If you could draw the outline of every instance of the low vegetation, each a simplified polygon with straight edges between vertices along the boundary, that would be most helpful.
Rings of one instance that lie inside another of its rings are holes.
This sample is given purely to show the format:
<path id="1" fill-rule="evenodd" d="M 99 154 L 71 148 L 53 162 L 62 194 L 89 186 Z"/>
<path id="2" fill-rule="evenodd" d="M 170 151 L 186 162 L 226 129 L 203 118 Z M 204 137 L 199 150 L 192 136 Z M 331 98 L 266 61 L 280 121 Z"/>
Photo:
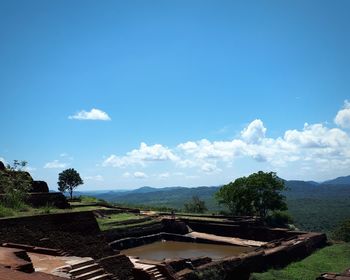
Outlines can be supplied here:
<path id="1" fill-rule="evenodd" d="M 347 220 L 346 220 L 337 227 L 332 234 L 332 238 L 336 240 L 347 242 L 350 242 L 350 219 L 349 219 Z"/>
<path id="2" fill-rule="evenodd" d="M 24 171 L 24 169 L 28 163 L 25 161 L 14 160 L 13 165 L 8 164 L 5 170 L 0 171 L 0 191 L 3 195 L 1 201 L 1 205 L 6 208 L 17 210 L 23 210 L 28 207 L 24 202 L 28 191 L 31 187 L 32 179 L 29 173 Z"/>
<path id="3" fill-rule="evenodd" d="M 184 204 L 184 208 L 185 212 L 194 213 L 203 213 L 207 211 L 208 210 L 205 204 L 205 201 L 201 200 L 198 196 L 193 196 L 191 201 L 188 202 Z"/>
<path id="4" fill-rule="evenodd" d="M 264 273 L 256 273 L 251 276 L 250 280 L 295 280 L 299 279 L 306 280 L 314 280 L 323 273 L 328 272 L 334 272 L 339 273 L 345 271 L 350 265 L 350 243 L 344 243 L 342 244 L 337 244 L 330 246 L 324 248 L 319 250 L 310 256 L 298 262 L 293 263 L 282 269 L 272 269 Z"/>
<path id="5" fill-rule="evenodd" d="M 146 219 L 142 216 L 136 214 L 130 213 L 121 213 L 119 214 L 113 214 L 103 218 L 97 218 L 97 221 L 101 230 L 103 231 L 107 230 L 125 228 L 138 226 L 150 224 L 155 223 L 156 221 L 152 219 L 144 220 Z M 130 221 L 132 223 L 123 223 L 126 221 Z"/>

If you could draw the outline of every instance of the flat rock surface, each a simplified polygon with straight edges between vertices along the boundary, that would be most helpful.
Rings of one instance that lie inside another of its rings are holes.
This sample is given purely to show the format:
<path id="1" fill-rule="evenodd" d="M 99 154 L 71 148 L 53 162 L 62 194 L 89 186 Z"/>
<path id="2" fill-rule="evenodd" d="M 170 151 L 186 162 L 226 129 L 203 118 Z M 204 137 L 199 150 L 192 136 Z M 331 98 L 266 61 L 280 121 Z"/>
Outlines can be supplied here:
<path id="1" fill-rule="evenodd" d="M 16 269 L 20 267 L 26 265 L 31 263 L 21 258 L 16 255 L 17 252 L 21 252 L 24 250 L 12 248 L 0 247 L 0 265 L 1 265 L 13 268 L 11 269 Z"/>
<path id="2" fill-rule="evenodd" d="M 92 258 L 84 258 L 72 256 L 69 257 L 65 256 L 55 256 L 28 252 L 28 254 L 32 261 L 35 271 L 39 272 L 37 271 L 43 272 L 49 274 L 60 274 L 57 270 L 57 268 L 63 267 L 69 265 L 73 265 L 73 264 L 81 262 Z"/>
<path id="3" fill-rule="evenodd" d="M 30 273 L 24 273 L 19 271 L 8 269 L 9 268 L 0 267 L 0 280 L 67 280 L 67 279 L 56 276 L 38 272 Z"/>
<path id="4" fill-rule="evenodd" d="M 204 233 L 192 231 L 186 235 L 195 238 L 201 238 L 214 241 L 217 241 L 229 243 L 234 245 L 243 246 L 250 246 L 259 247 L 263 245 L 267 244 L 267 242 L 243 239 L 234 237 L 230 237 L 216 236 L 218 235 Z"/>

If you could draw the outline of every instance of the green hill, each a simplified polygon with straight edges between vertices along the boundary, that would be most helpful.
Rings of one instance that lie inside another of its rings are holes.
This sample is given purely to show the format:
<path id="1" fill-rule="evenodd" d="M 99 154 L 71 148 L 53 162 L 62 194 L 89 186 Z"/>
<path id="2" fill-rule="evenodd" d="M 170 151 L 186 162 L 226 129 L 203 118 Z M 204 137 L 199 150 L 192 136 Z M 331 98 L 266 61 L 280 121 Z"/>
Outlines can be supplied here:
<path id="1" fill-rule="evenodd" d="M 343 177 L 321 183 L 317 183 L 312 181 L 298 181 L 296 180 L 284 181 L 288 189 L 285 193 L 290 214 L 293 216 L 296 224 L 300 229 L 305 230 L 329 232 L 342 221 L 350 217 L 350 184 L 344 184 Z M 98 198 L 104 199 L 113 203 L 140 206 L 161 207 L 182 209 L 185 203 L 191 200 L 192 196 L 196 195 L 202 200 L 204 200 L 209 211 L 216 212 L 224 209 L 217 204 L 214 198 L 214 194 L 220 188 L 216 186 L 208 187 L 201 186 L 193 188 L 181 187 L 172 187 L 160 188 L 144 187 L 134 190 L 119 192 L 121 191 L 113 191 L 93 194 Z"/>

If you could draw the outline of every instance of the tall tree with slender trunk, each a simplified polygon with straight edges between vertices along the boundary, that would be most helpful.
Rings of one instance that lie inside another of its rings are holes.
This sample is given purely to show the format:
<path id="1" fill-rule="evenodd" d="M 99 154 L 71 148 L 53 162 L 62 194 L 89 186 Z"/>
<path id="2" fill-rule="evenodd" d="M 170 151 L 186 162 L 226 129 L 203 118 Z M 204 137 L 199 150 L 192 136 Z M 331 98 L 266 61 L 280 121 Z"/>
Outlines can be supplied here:
<path id="1" fill-rule="evenodd" d="M 78 187 L 78 186 L 83 184 L 83 180 L 81 178 L 79 174 L 75 169 L 71 168 L 69 168 L 59 173 L 58 183 L 57 183 L 59 187 L 59 191 L 64 192 L 68 191 L 70 195 L 70 199 L 74 198 L 73 197 L 73 190 Z"/>

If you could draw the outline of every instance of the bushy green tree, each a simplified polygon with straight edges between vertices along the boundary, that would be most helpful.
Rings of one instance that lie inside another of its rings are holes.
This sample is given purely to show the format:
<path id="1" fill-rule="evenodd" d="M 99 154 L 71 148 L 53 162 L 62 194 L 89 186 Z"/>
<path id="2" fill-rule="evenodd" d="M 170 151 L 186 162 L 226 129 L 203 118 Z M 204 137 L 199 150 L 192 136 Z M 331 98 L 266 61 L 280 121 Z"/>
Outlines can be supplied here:
<path id="1" fill-rule="evenodd" d="M 0 193 L 4 194 L 3 204 L 7 207 L 12 208 L 22 208 L 26 205 L 24 203 L 29 189 L 31 188 L 32 181 L 33 181 L 29 173 L 23 170 L 27 166 L 27 162 L 25 161 L 14 160 L 13 165 L 8 164 L 5 170 L 0 171 Z"/>
<path id="2" fill-rule="evenodd" d="M 277 211 L 273 211 L 266 217 L 266 221 L 267 225 L 272 227 L 289 228 L 293 223 L 293 219 L 287 212 L 283 211 L 275 210 Z"/>
<path id="3" fill-rule="evenodd" d="M 201 200 L 200 200 L 198 196 L 193 196 L 191 201 L 187 203 L 184 204 L 184 207 L 186 212 L 195 213 L 203 213 L 208 210 L 205 204 L 205 201 Z"/>
<path id="4" fill-rule="evenodd" d="M 284 197 L 281 192 L 286 189 L 284 183 L 284 181 L 277 177 L 276 173 L 272 172 L 264 173 L 266 172 L 258 171 L 260 172 L 254 173 L 247 177 L 242 177 L 235 180 L 235 181 L 221 187 L 215 196 L 219 203 L 226 206 L 232 215 L 257 215 L 265 219 L 269 211 L 280 210 L 286 210 L 287 206 Z"/>
<path id="5" fill-rule="evenodd" d="M 75 169 L 71 168 L 69 168 L 59 173 L 58 183 L 57 183 L 59 187 L 59 191 L 64 192 L 68 191 L 72 200 L 73 197 L 73 190 L 80 185 L 83 184 L 83 180 L 81 179 L 80 175 Z"/>
<path id="6" fill-rule="evenodd" d="M 338 226 L 334 231 L 332 235 L 332 238 L 336 240 L 341 241 L 350 242 L 350 219 L 347 219 Z"/>

